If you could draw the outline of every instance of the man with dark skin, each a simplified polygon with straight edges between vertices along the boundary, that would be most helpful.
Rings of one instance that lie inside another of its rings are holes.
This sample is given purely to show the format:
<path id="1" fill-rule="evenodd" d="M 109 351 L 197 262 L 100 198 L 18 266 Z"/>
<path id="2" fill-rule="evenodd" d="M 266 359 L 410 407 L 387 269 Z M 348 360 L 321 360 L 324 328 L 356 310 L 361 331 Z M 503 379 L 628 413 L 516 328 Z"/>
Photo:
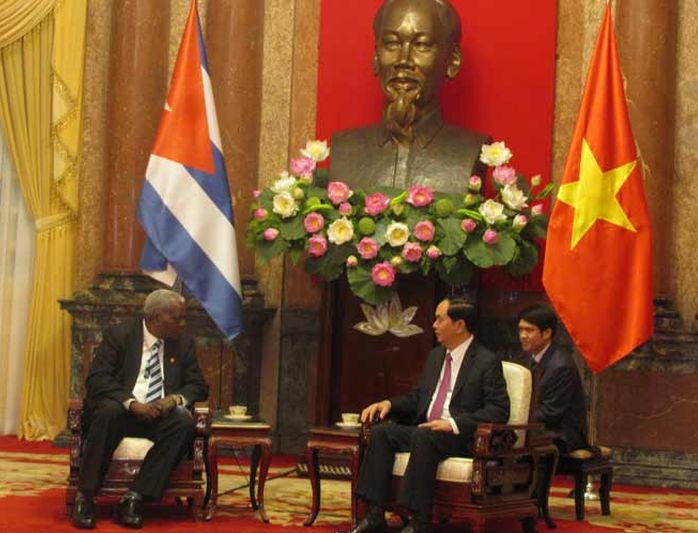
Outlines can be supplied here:
<path id="1" fill-rule="evenodd" d="M 438 95 L 443 80 L 455 78 L 461 68 L 462 54 L 460 47 L 461 26 L 458 15 L 447 0 L 385 0 L 374 20 L 375 52 L 372 68 L 380 81 L 385 98 L 384 121 L 380 124 L 336 133 L 331 140 L 332 151 L 330 175 L 333 180 L 344 181 L 353 187 L 388 186 L 405 189 L 413 185 L 423 185 L 438 191 L 464 192 L 469 175 L 484 170 L 478 160 L 482 144 L 488 141 L 487 136 L 443 123 Z"/>
<path id="2" fill-rule="evenodd" d="M 371 404 L 362 411 L 361 419 L 364 423 L 375 420 L 385 421 L 372 427 L 356 486 L 356 495 L 368 504 L 368 513 L 350 533 L 376 533 L 385 531 L 384 507 L 387 502 L 395 454 L 399 452 L 410 452 L 410 458 L 403 477 L 396 502 L 411 514 L 411 520 L 401 533 L 423 533 L 431 531 L 431 513 L 438 463 L 450 456 L 471 457 L 473 438 L 478 422 L 506 422 L 509 416 L 509 400 L 500 360 L 486 348 L 475 341 L 471 332 L 474 315 L 474 308 L 462 299 L 448 299 L 439 303 L 436 309 L 433 327 L 439 345 L 431 351 L 426 361 L 419 384 L 410 394 L 394 397 Z"/>
<path id="3" fill-rule="evenodd" d="M 161 498 L 172 470 L 191 445 L 195 434 L 194 420 L 187 407 L 208 397 L 208 389 L 196 359 L 193 339 L 183 334 L 186 323 L 184 297 L 172 291 L 161 288 L 149 294 L 145 301 L 142 318 L 135 318 L 107 328 L 92 362 L 86 384 L 83 421 L 85 435 L 76 500 L 72 520 L 74 526 L 81 529 L 95 528 L 94 499 L 109 466 L 113 454 L 123 437 L 144 437 L 155 443 L 147 454 L 136 479 L 117 507 L 115 517 L 117 522 L 129 528 L 142 528 L 143 502 Z"/>

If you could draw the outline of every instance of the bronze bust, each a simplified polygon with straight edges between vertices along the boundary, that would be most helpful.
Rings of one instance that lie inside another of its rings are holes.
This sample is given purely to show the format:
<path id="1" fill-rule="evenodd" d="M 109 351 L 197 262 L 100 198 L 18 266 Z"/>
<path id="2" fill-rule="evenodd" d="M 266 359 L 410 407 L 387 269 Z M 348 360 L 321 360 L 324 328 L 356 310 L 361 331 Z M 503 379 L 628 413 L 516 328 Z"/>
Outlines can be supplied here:
<path id="1" fill-rule="evenodd" d="M 383 120 L 380 124 L 339 132 L 332 136 L 330 172 L 331 179 L 344 181 L 354 188 L 384 185 L 405 189 L 417 183 L 439 191 L 464 192 L 469 175 L 482 169 L 479 159 L 481 145 L 488 140 L 486 135 L 443 123 L 437 95 L 444 78 L 455 78 L 460 68 L 462 55 L 460 45 L 461 26 L 458 15 L 447 0 L 385 0 L 374 18 L 375 53 L 372 67 L 380 82 L 386 101 Z"/>

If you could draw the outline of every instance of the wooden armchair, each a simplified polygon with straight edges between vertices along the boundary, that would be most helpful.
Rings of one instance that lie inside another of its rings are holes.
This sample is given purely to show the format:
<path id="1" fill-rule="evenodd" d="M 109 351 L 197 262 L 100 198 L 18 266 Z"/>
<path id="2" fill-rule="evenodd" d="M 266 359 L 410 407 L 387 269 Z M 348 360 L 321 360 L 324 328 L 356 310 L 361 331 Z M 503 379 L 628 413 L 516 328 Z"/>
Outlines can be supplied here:
<path id="1" fill-rule="evenodd" d="M 193 509 L 195 519 L 199 520 L 203 518 L 203 510 L 205 491 L 203 476 L 205 469 L 204 453 L 206 437 L 210 430 L 211 420 L 207 403 L 197 403 L 194 407 L 193 413 L 196 425 L 196 433 L 191 456 L 183 458 L 172 473 L 164 497 L 174 497 L 179 504 L 184 497 Z M 101 495 L 120 495 L 125 494 L 139 472 L 142 461 L 153 444 L 149 439 L 126 437 L 121 442 L 113 454 L 112 461 L 100 491 Z M 70 468 L 66 493 L 66 503 L 68 514 L 72 514 L 77 488 L 83 443 L 82 420 L 83 403 L 81 399 L 73 399 L 69 401 L 68 428 L 71 433 L 70 442 Z"/>
<path id="2" fill-rule="evenodd" d="M 521 519 L 524 533 L 536 532 L 536 519 L 538 508 L 535 493 L 537 483 L 540 459 L 544 456 L 556 452 L 553 444 L 545 440 L 543 424 L 527 424 L 533 396 L 531 371 L 517 363 L 503 362 L 503 369 L 511 404 L 510 418 L 507 424 L 480 424 L 474 436 L 473 458 L 450 458 L 440 463 L 437 472 L 437 484 L 434 500 L 433 517 L 441 522 L 456 521 L 468 522 L 473 533 L 484 533 L 487 521 L 497 519 Z M 409 459 L 409 453 L 398 453 L 395 458 L 392 490 L 393 502 Z M 392 505 L 391 509 L 400 513 L 400 509 Z"/>

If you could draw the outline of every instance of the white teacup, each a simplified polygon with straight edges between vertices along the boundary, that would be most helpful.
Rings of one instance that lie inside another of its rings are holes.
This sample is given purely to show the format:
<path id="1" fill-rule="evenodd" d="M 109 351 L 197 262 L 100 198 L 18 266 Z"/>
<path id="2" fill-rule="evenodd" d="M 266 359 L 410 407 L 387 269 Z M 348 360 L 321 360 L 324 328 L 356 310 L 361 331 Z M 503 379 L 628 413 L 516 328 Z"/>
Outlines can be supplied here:
<path id="1" fill-rule="evenodd" d="M 348 412 L 344 413 L 341 413 L 342 421 L 345 424 L 358 424 L 359 422 L 359 413 L 355 413 Z"/>
<path id="2" fill-rule="evenodd" d="M 229 406 L 229 411 L 231 415 L 236 416 L 242 416 L 246 415 L 247 410 L 247 406 L 245 405 L 233 405 Z"/>

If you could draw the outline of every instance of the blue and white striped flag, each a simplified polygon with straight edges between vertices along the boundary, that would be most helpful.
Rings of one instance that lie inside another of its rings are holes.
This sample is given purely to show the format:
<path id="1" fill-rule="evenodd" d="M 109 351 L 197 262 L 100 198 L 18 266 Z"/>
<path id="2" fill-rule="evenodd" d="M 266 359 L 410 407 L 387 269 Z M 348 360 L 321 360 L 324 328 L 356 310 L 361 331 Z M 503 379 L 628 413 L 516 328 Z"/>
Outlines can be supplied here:
<path id="1" fill-rule="evenodd" d="M 147 237 L 140 264 L 142 270 L 152 277 L 173 286 L 178 276 L 189 291 L 202 305 L 224 334 L 231 340 L 242 331 L 242 301 L 232 203 L 226 172 L 206 56 L 195 0 L 193 0 L 179 50 L 169 91 L 146 172 L 146 178 L 139 202 L 138 217 Z"/>

